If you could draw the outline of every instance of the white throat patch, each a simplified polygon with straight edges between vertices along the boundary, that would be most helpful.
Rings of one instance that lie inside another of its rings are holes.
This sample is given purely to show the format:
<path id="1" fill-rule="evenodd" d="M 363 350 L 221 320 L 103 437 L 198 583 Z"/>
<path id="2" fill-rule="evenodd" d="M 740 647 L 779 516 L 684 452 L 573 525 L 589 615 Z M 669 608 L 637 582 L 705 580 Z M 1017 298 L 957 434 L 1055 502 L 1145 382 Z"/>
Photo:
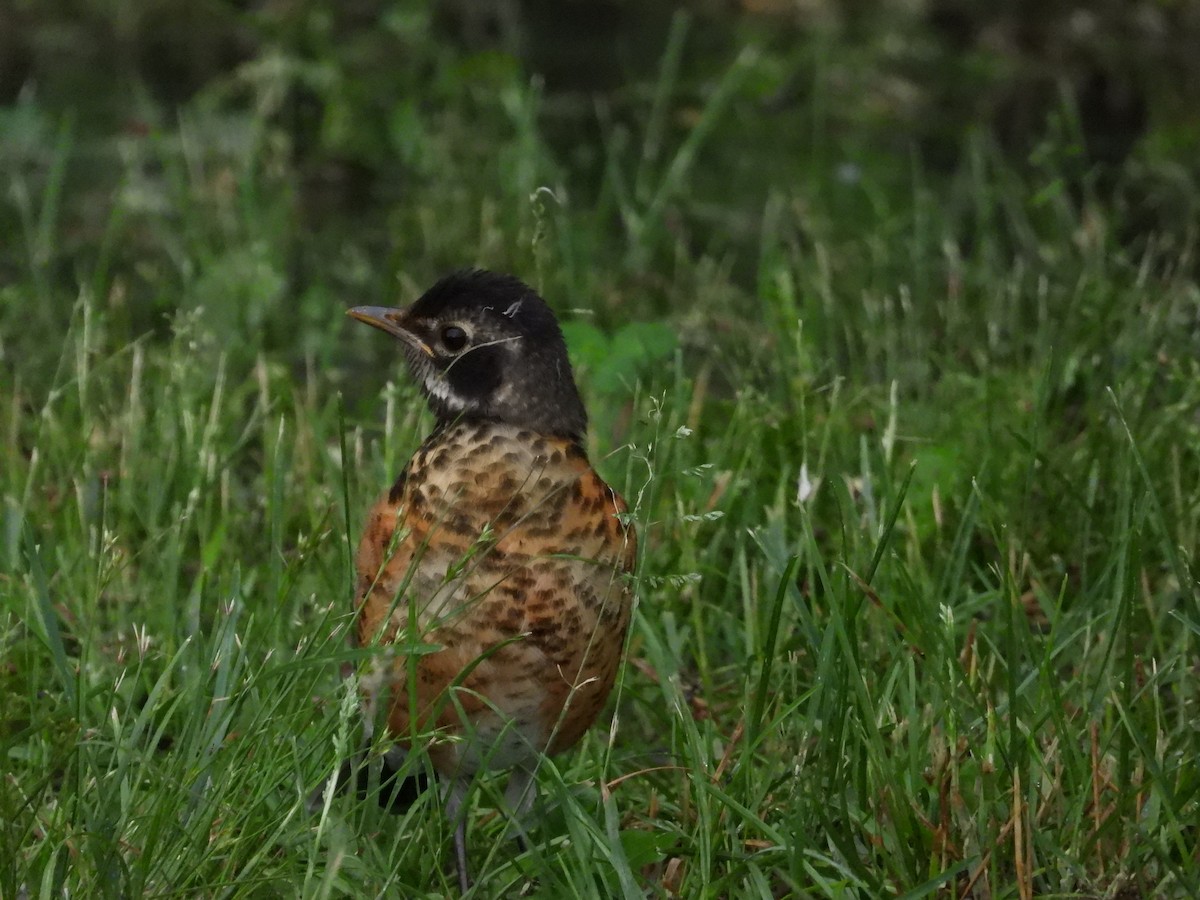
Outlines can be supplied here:
<path id="1" fill-rule="evenodd" d="M 429 394 L 451 410 L 460 411 L 464 410 L 468 404 L 459 396 L 455 393 L 442 375 L 431 367 L 423 373 L 424 384 Z"/>

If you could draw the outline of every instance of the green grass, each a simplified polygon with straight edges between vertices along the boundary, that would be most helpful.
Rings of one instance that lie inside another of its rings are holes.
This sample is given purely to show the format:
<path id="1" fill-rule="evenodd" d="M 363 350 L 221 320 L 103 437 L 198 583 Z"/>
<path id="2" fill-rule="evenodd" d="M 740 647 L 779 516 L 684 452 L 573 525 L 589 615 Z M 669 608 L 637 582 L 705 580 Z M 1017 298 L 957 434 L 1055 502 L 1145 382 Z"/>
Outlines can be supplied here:
<path id="1" fill-rule="evenodd" d="M 350 601 L 352 547 L 365 510 L 431 425 L 387 342 L 343 319 L 346 306 L 411 298 L 444 269 L 469 263 L 512 270 L 537 283 L 562 315 L 593 421 L 592 456 L 631 503 L 642 537 L 637 611 L 612 715 L 576 751 L 543 763 L 531 853 L 518 858 L 494 809 L 500 785 L 481 784 L 469 828 L 479 896 L 514 895 L 533 881 L 540 896 L 829 897 L 1188 897 L 1200 894 L 1200 603 L 1192 567 L 1200 536 L 1200 376 L 1194 234 L 1168 232 L 1119 241 L 1120 211 L 1073 192 L 1050 165 L 1011 166 L 984 136 L 964 140 L 961 166 L 936 178 L 905 155 L 863 155 L 858 180 L 838 180 L 822 161 L 840 146 L 869 146 L 868 132 L 837 132 L 821 96 L 803 118 L 813 152 L 745 144 L 745 106 L 772 63 L 744 53 L 704 89 L 690 129 L 673 114 L 693 101 L 679 71 L 687 27 L 676 24 L 655 87 L 600 121 L 602 174 L 593 189 L 544 137 L 540 90 L 495 58 L 444 61 L 434 109 L 406 109 L 407 195 L 307 217 L 300 169 L 269 106 L 230 104 L 221 84 L 145 134 L 98 140 L 33 100 L 0 111 L 11 163 L 4 178 L 0 359 L 0 896 L 400 896 L 453 893 L 449 829 L 432 795 L 398 818 L 346 797 L 309 814 L 304 799 L 357 740 L 356 701 L 339 680 Z M 714 190 L 741 154 L 732 183 L 749 185 L 757 165 L 771 185 L 760 192 Z"/>

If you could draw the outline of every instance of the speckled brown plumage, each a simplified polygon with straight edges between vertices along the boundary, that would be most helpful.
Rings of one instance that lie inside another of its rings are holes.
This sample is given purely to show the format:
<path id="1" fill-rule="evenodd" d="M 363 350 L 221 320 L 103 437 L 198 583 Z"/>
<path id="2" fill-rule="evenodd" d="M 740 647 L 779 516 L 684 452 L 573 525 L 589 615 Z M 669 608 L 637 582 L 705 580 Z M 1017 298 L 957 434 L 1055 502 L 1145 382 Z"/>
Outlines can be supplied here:
<path id="1" fill-rule="evenodd" d="M 447 740 L 433 741 L 428 749 L 438 771 L 448 775 L 520 764 L 540 751 L 555 753 L 573 746 L 594 721 L 612 687 L 629 618 L 630 592 L 625 574 L 632 571 L 636 550 L 632 529 L 622 524 L 625 502 L 591 469 L 584 451 L 570 439 L 545 436 L 497 422 L 467 422 L 438 429 L 419 449 L 396 484 L 370 511 L 357 554 L 357 640 L 362 643 L 416 640 L 443 648 L 412 660 L 402 655 L 387 661 L 375 677 L 388 691 L 386 718 L 389 731 L 399 738 L 436 727 Z"/>

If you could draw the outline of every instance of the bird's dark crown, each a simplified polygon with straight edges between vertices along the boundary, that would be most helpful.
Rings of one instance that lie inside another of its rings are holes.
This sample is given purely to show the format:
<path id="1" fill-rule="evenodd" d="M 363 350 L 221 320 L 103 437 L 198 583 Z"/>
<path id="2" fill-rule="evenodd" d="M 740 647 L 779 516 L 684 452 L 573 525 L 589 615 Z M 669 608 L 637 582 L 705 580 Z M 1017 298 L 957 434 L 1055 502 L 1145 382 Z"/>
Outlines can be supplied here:
<path id="1" fill-rule="evenodd" d="M 406 310 L 397 310 L 369 307 L 350 310 L 353 316 L 401 338 L 412 371 L 441 424 L 462 419 L 482 418 L 581 440 L 586 432 L 586 413 L 574 381 L 562 333 L 551 310 L 532 288 L 513 276 L 477 269 L 460 271 L 441 279 Z"/>

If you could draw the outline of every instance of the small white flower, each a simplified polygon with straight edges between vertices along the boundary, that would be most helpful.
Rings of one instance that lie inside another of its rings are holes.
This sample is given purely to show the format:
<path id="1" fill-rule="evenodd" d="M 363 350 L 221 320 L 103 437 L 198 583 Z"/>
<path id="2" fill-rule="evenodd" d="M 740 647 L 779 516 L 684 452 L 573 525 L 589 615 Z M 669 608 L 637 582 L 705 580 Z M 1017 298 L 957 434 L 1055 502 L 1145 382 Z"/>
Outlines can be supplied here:
<path id="1" fill-rule="evenodd" d="M 814 496 L 820 485 L 822 479 L 818 477 L 814 479 L 810 477 L 807 465 L 807 461 L 801 465 L 797 483 L 797 502 L 801 504 L 805 504 Z"/>

